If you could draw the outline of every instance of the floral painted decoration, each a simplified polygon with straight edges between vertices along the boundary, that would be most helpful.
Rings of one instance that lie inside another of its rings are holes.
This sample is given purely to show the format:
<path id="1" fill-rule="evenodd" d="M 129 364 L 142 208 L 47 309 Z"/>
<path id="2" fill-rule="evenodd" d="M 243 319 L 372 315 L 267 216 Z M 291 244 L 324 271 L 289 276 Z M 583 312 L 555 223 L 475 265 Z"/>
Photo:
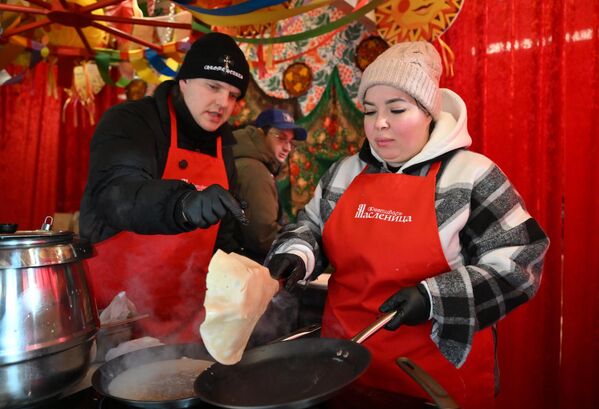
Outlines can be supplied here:
<path id="1" fill-rule="evenodd" d="M 309 66 L 301 61 L 290 65 L 283 73 L 283 86 L 290 96 L 299 96 L 305 94 L 309 89 L 312 83 L 312 72 Z"/>

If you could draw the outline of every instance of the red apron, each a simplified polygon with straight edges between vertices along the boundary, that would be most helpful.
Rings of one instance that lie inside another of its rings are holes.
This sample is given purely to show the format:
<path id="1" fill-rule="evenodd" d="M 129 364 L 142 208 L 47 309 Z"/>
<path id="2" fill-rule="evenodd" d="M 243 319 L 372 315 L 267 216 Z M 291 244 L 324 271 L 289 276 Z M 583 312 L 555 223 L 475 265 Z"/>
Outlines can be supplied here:
<path id="1" fill-rule="evenodd" d="M 435 179 L 440 166 L 437 161 L 426 177 L 397 174 L 359 174 L 345 191 L 324 227 L 323 236 L 324 249 L 335 270 L 328 283 L 328 294 L 323 317 L 323 337 L 350 338 L 375 320 L 379 314 L 378 307 L 389 297 L 401 288 L 416 285 L 423 280 L 450 270 L 441 247 L 436 219 L 435 202 Z M 473 346 L 466 363 L 458 370 L 440 353 L 430 337 L 432 323 L 428 322 L 417 326 L 402 326 L 396 331 L 380 330 L 363 343 L 372 353 L 372 364 L 359 381 L 367 386 L 427 398 L 427 394 L 395 364 L 396 358 L 402 356 L 410 358 L 434 377 L 463 408 L 492 408 L 494 389 L 494 353 L 491 329 L 486 329 L 475 334 Z"/>
<path id="2" fill-rule="evenodd" d="M 189 342 L 199 340 L 199 326 L 204 318 L 203 302 L 206 289 L 205 281 L 209 262 L 212 256 L 218 229 L 218 223 L 207 229 L 200 229 L 175 235 L 142 235 L 124 231 L 95 245 L 97 255 L 88 261 L 90 279 L 99 308 L 105 308 L 118 292 L 125 290 L 129 299 L 134 303 L 140 313 L 150 313 L 150 318 L 138 321 L 142 334 L 156 337 L 166 342 Z M 223 159 L 221 138 L 217 138 L 217 158 L 178 147 L 176 118 L 169 98 L 170 130 L 170 147 L 162 179 L 179 179 L 194 184 L 199 191 L 214 183 L 228 188 L 228 181 Z M 186 161 L 188 166 L 180 166 L 181 161 Z"/>

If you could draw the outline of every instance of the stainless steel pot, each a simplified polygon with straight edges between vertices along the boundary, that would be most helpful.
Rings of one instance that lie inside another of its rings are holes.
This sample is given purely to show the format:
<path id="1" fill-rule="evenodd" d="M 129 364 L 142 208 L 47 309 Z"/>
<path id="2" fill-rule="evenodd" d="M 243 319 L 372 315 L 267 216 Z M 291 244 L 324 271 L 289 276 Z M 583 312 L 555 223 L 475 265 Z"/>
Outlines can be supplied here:
<path id="1" fill-rule="evenodd" d="M 91 245 L 70 232 L 51 232 L 51 218 L 47 218 L 41 230 L 27 231 L 13 231 L 9 225 L 0 225 L 0 408 L 29 405 L 57 396 L 84 376 L 90 364 L 90 352 L 99 322 L 95 305 L 86 280 L 83 259 L 92 255 Z"/>

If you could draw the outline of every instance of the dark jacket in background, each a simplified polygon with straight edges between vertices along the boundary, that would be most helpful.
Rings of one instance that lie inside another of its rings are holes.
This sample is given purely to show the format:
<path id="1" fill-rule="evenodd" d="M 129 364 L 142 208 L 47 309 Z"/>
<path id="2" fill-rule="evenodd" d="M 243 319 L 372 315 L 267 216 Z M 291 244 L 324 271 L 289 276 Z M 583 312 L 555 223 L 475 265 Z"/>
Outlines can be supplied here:
<path id="1" fill-rule="evenodd" d="M 239 225 L 236 237 L 242 248 L 242 253 L 258 262 L 262 263 L 277 233 L 285 222 L 280 204 L 275 178 L 282 166 L 265 142 L 265 135 L 262 129 L 250 126 L 234 131 L 237 142 L 233 149 L 238 178 L 239 198 L 249 204 L 245 211 L 250 223 L 245 226 Z"/>
<path id="2" fill-rule="evenodd" d="M 229 181 L 229 190 L 235 193 L 236 173 L 232 150 L 235 140 L 227 123 L 215 132 L 207 132 L 198 126 L 185 104 L 174 81 L 166 81 L 157 88 L 154 95 L 137 101 L 125 102 L 110 108 L 101 118 L 91 142 L 88 180 L 81 204 L 80 227 L 81 236 L 96 243 L 106 239 L 121 231 L 130 231 L 140 234 L 177 234 L 188 230 L 183 224 L 177 206 L 178 201 L 185 192 L 196 189 L 193 185 L 179 180 L 160 180 L 165 168 L 170 142 L 170 123 L 167 97 L 171 94 L 177 118 L 178 132 L 178 147 L 216 156 L 216 139 L 218 135 L 222 136 L 223 156 Z M 228 251 L 235 251 L 237 246 L 233 239 L 234 219 L 229 214 L 221 223 L 215 247 Z"/>

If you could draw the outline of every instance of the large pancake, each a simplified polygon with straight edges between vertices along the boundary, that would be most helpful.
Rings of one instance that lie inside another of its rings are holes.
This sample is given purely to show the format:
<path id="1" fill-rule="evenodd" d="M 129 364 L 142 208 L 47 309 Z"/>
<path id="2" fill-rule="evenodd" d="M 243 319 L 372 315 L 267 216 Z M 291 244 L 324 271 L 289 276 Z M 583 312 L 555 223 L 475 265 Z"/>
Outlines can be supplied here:
<path id="1" fill-rule="evenodd" d="M 271 278 L 268 269 L 252 260 L 240 255 L 233 253 L 228 254 L 218 249 L 211 260 L 207 277 L 207 291 L 204 303 L 206 314 L 205 320 L 200 327 L 200 331 L 204 344 L 214 359 L 223 364 L 231 365 L 240 361 L 250 336 L 258 320 L 264 313 L 270 301 L 279 288 L 278 281 Z"/>

